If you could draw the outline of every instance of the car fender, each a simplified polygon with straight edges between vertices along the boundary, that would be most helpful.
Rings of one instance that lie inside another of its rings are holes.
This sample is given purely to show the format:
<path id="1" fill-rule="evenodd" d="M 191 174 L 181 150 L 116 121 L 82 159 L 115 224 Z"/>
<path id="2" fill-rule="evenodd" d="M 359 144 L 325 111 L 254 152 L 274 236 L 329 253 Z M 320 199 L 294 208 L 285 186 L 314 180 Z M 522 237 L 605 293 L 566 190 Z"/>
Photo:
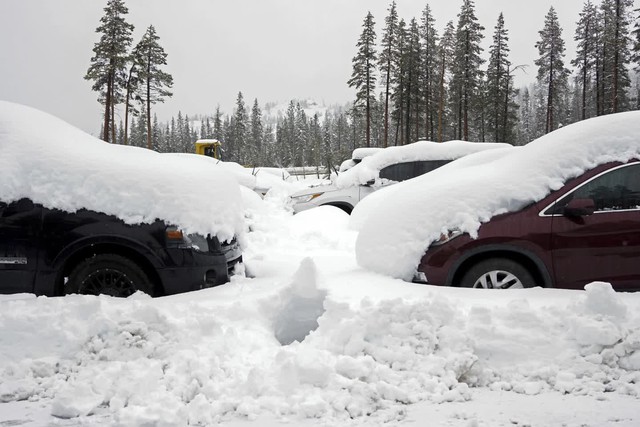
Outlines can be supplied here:
<path id="1" fill-rule="evenodd" d="M 164 266 L 164 262 L 157 255 L 152 249 L 136 240 L 122 236 L 112 235 L 95 235 L 83 237 L 74 241 L 62 249 L 56 257 L 52 264 L 55 270 L 60 270 L 66 261 L 82 250 L 90 246 L 99 246 L 110 245 L 123 247 L 127 249 L 132 250 L 146 258 L 155 268 L 160 268 Z"/>
<path id="2" fill-rule="evenodd" d="M 465 251 L 464 255 L 455 261 L 447 274 L 446 285 L 452 287 L 454 279 L 460 269 L 469 259 L 482 255 L 492 253 L 512 253 L 526 258 L 533 263 L 538 270 L 546 287 L 552 287 L 552 281 L 550 273 L 541 258 L 532 251 L 523 248 L 518 246 L 507 244 L 492 244 L 485 245 Z"/>

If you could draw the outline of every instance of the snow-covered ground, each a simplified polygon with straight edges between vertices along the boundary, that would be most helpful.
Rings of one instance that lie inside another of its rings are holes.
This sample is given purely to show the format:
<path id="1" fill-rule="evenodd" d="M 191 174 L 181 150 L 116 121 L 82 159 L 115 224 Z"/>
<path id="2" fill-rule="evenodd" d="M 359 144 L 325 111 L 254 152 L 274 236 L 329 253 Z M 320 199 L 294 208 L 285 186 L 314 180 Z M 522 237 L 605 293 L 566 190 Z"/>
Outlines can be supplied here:
<path id="1" fill-rule="evenodd" d="M 156 299 L 137 294 L 126 300 L 107 297 L 71 296 L 60 298 L 37 298 L 28 295 L 0 296 L 0 426 L 84 425 L 168 426 L 224 424 L 229 426 L 334 425 L 536 426 L 640 426 L 640 295 L 615 293 L 607 284 L 590 284 L 585 291 L 538 289 L 505 291 L 441 288 L 408 283 L 361 269 L 355 259 L 356 232 L 348 227 L 349 217 L 337 208 L 321 207 L 293 216 L 287 206 L 286 188 L 272 190 L 264 200 L 252 198 L 248 211 L 245 256 L 246 276 L 236 275 L 231 283 L 213 289 Z"/>

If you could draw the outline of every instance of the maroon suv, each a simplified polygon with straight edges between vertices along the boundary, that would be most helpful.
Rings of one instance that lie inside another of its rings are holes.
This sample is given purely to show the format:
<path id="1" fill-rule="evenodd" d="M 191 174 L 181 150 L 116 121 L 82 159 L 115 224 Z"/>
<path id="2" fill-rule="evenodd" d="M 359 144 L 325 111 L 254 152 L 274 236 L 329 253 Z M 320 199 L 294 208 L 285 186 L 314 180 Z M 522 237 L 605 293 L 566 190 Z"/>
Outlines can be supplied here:
<path id="1" fill-rule="evenodd" d="M 593 281 L 609 281 L 616 290 L 640 290 L 640 161 L 635 160 L 624 164 L 618 163 L 603 164 L 566 183 L 561 189 L 552 193 L 545 198 L 518 211 L 497 216 L 481 226 L 476 240 L 466 234 L 443 236 L 444 243 L 436 242 L 429 248 L 420 261 L 417 273 L 431 284 L 489 288 L 512 288 L 538 286 L 578 289 Z"/>

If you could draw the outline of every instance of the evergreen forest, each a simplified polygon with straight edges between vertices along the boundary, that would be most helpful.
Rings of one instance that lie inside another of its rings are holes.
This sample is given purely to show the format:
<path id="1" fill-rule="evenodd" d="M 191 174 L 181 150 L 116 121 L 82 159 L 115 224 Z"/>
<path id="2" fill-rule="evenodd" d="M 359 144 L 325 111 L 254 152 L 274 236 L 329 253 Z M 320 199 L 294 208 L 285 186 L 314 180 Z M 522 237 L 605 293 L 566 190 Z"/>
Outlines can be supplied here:
<path id="1" fill-rule="evenodd" d="M 477 20 L 475 1 L 463 0 L 457 17 L 445 23 L 437 23 L 428 3 L 419 16 L 406 19 L 398 15 L 396 0 L 392 1 L 379 24 L 370 12 L 363 18 L 360 37 L 355 41 L 351 77 L 344 83 L 354 89 L 354 101 L 347 104 L 321 108 L 307 100 L 292 100 L 282 108 L 245 99 L 239 90 L 233 112 L 227 113 L 217 108 L 210 113 L 189 116 L 180 111 L 167 122 L 159 122 L 153 110 L 154 105 L 172 96 L 173 77 L 165 71 L 167 58 L 154 27 L 150 25 L 141 40 L 134 46 L 132 36 L 133 26 L 126 21 L 127 10 L 124 0 L 108 0 L 104 15 L 96 32 L 100 35 L 85 78 L 91 81 L 104 111 L 100 134 L 105 141 L 140 146 L 162 152 L 193 152 L 196 139 L 217 139 L 223 143 L 223 160 L 254 166 L 335 166 L 348 157 L 354 148 L 403 145 L 420 140 L 442 141 L 455 140 L 505 142 L 519 146 L 565 125 L 596 116 L 640 109 L 640 9 L 634 9 L 633 0 L 585 0 L 576 20 L 576 34 L 564 34 L 555 9 L 551 7 L 540 24 L 536 44 L 535 81 L 524 87 L 515 87 L 514 78 L 525 66 L 511 63 L 508 26 L 503 15 L 496 16 L 494 27 L 487 29 Z M 565 48 L 566 37 L 573 37 L 577 51 L 568 53 Z M 115 107 L 124 111 L 124 119 L 116 120 Z M 491 42 L 487 52 L 482 48 L 485 37 Z"/>

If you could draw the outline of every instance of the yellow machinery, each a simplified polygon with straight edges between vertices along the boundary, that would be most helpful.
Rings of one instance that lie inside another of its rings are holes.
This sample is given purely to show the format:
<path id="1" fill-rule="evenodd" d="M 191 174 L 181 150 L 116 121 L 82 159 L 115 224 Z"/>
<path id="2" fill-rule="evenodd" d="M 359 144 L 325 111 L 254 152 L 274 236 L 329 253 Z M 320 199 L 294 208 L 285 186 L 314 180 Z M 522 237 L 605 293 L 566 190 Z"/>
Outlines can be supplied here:
<path id="1" fill-rule="evenodd" d="M 195 150 L 196 154 L 204 155 L 220 160 L 221 154 L 221 142 L 215 139 L 200 139 L 195 142 Z"/>

